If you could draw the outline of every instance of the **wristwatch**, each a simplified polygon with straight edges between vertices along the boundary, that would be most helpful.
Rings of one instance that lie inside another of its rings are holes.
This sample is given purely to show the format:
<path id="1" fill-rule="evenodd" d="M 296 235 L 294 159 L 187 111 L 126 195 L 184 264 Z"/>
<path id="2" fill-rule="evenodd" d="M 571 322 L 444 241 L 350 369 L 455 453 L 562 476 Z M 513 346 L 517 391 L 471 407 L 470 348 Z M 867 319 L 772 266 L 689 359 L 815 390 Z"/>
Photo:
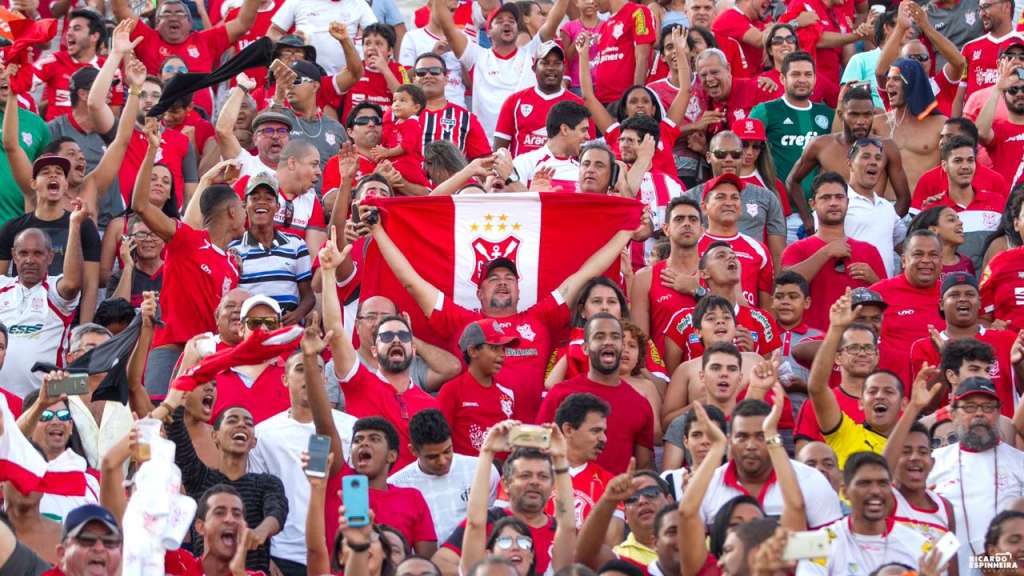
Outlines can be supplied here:
<path id="1" fill-rule="evenodd" d="M 768 446 L 774 446 L 772 445 L 782 446 L 783 444 L 782 438 L 780 434 L 777 433 L 773 435 L 765 438 L 765 441 Z"/>
<path id="2" fill-rule="evenodd" d="M 514 168 L 504 182 L 507 185 L 513 183 L 518 183 L 520 180 L 519 176 L 516 170 Z"/>

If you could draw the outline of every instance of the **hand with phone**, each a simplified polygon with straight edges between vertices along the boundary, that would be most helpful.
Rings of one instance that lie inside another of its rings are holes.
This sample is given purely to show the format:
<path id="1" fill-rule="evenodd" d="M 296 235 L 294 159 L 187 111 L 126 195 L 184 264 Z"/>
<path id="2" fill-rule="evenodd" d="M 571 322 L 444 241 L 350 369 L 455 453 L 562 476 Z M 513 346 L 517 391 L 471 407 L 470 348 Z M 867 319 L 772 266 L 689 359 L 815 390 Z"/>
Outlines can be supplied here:
<path id="1" fill-rule="evenodd" d="M 494 425 L 488 431 L 483 444 L 481 448 L 481 452 L 486 452 L 493 457 L 496 454 L 509 451 L 514 447 L 510 439 L 510 434 L 516 427 L 520 426 L 520 422 L 515 420 L 505 420 Z"/>
<path id="2" fill-rule="evenodd" d="M 121 238 L 121 242 L 119 254 L 122 265 L 124 270 L 127 271 L 134 268 L 137 245 L 136 241 L 131 235 L 123 235 Z"/>
<path id="3" fill-rule="evenodd" d="M 46 400 L 49 404 L 60 399 L 65 399 L 71 395 L 85 395 L 89 393 L 88 384 L 88 374 L 73 374 L 63 371 L 54 371 L 44 377 L 43 387 L 46 389 Z M 40 401 L 45 400 L 42 396 L 43 392 L 41 390 L 40 395 Z"/>

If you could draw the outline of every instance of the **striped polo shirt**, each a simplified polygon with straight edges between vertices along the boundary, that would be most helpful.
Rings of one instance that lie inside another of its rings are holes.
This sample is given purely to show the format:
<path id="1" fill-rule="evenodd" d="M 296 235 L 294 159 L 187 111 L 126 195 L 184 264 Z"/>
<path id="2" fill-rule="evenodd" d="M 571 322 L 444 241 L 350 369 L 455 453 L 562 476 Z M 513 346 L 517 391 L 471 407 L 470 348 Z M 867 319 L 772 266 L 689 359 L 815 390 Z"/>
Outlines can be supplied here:
<path id="1" fill-rule="evenodd" d="M 283 311 L 289 311 L 297 307 L 299 300 L 298 283 L 311 280 L 311 262 L 306 243 L 302 238 L 275 230 L 273 240 L 269 247 L 263 246 L 249 231 L 245 232 L 241 239 L 230 243 L 229 250 L 235 251 L 242 260 L 239 288 L 243 288 L 254 294 L 261 294 L 274 298 L 280 305 Z"/>

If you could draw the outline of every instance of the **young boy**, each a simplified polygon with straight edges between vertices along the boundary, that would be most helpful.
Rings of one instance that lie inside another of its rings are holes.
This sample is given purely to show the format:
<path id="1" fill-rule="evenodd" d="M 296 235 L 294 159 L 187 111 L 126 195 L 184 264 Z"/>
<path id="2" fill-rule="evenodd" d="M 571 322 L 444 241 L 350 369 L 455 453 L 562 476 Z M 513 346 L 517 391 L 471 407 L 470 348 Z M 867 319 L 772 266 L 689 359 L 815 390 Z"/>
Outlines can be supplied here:
<path id="1" fill-rule="evenodd" d="M 459 339 L 459 346 L 468 369 L 457 378 L 444 384 L 438 397 L 441 411 L 451 426 L 453 448 L 456 453 L 477 456 L 489 429 L 498 422 L 512 418 L 521 419 L 515 411 L 515 397 L 512 389 L 496 381 L 495 376 L 503 365 L 505 356 L 504 347 L 515 343 L 519 340 L 513 333 L 503 330 L 498 322 L 492 319 L 482 319 L 468 325 Z"/>
<path id="2" fill-rule="evenodd" d="M 400 86 L 411 82 L 408 70 L 392 59 L 396 38 L 394 27 L 386 24 L 377 23 L 367 26 L 363 31 L 362 38 L 364 72 L 358 82 L 345 94 L 344 117 L 348 115 L 354 105 L 367 100 L 382 107 L 390 106 L 393 101 L 393 95 Z"/>
<path id="3" fill-rule="evenodd" d="M 426 97 L 421 88 L 410 84 L 403 84 L 396 89 L 391 108 L 390 117 L 385 116 L 383 129 L 382 144 L 375 147 L 371 153 L 375 162 L 393 158 L 392 164 L 406 180 L 415 184 L 427 185 L 427 181 L 423 171 L 422 130 L 418 115 L 426 107 Z"/>
<path id="4" fill-rule="evenodd" d="M 804 314 L 811 304 L 809 283 L 804 277 L 793 271 L 786 271 L 776 276 L 772 305 L 772 311 L 776 321 L 780 328 L 782 344 L 781 351 L 780 379 L 794 405 L 797 412 L 806 398 L 806 386 L 809 370 L 795 361 L 792 356 L 792 347 L 807 337 L 817 337 L 822 334 L 819 330 L 811 328 L 804 323 Z"/>

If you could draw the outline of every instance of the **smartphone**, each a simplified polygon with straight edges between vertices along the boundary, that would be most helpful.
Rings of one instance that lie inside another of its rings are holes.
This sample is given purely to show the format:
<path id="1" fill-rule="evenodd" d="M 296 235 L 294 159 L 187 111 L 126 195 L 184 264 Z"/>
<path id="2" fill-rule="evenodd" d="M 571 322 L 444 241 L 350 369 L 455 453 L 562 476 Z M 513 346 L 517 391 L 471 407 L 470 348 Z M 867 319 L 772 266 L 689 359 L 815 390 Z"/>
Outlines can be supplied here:
<path id="1" fill-rule="evenodd" d="M 328 456 L 330 451 L 331 439 L 327 436 L 314 434 L 309 437 L 307 450 L 309 457 L 308 464 L 305 472 L 307 476 L 318 478 L 323 478 L 327 476 Z"/>
<path id="2" fill-rule="evenodd" d="M 516 447 L 526 447 L 542 449 L 546 449 L 550 447 L 550 430 L 541 426 L 524 424 L 513 427 L 508 436 L 510 444 Z"/>
<path id="3" fill-rule="evenodd" d="M 830 555 L 830 546 L 827 532 L 823 530 L 796 532 L 789 536 L 783 555 L 783 560 L 788 561 L 792 561 L 826 557 Z"/>
<path id="4" fill-rule="evenodd" d="M 342 478 L 342 499 L 345 510 L 345 519 L 351 527 L 361 527 L 369 524 L 369 511 L 368 480 L 366 475 L 350 475 Z"/>
<path id="5" fill-rule="evenodd" d="M 938 551 L 940 555 L 940 568 L 945 566 L 953 557 L 958 551 L 960 547 L 960 542 L 953 532 L 948 532 L 936 542 L 935 547 Z"/>
<path id="6" fill-rule="evenodd" d="M 54 380 L 47 383 L 47 391 L 48 395 L 51 399 L 59 397 L 61 394 L 74 395 L 84 395 L 89 393 L 88 380 L 89 376 L 86 374 L 72 374 L 66 378 L 59 380 Z"/>
<path id="7" fill-rule="evenodd" d="M 359 211 L 359 206 L 358 201 L 352 201 L 350 210 L 351 218 L 354 224 L 358 225 L 361 223 Z"/>

